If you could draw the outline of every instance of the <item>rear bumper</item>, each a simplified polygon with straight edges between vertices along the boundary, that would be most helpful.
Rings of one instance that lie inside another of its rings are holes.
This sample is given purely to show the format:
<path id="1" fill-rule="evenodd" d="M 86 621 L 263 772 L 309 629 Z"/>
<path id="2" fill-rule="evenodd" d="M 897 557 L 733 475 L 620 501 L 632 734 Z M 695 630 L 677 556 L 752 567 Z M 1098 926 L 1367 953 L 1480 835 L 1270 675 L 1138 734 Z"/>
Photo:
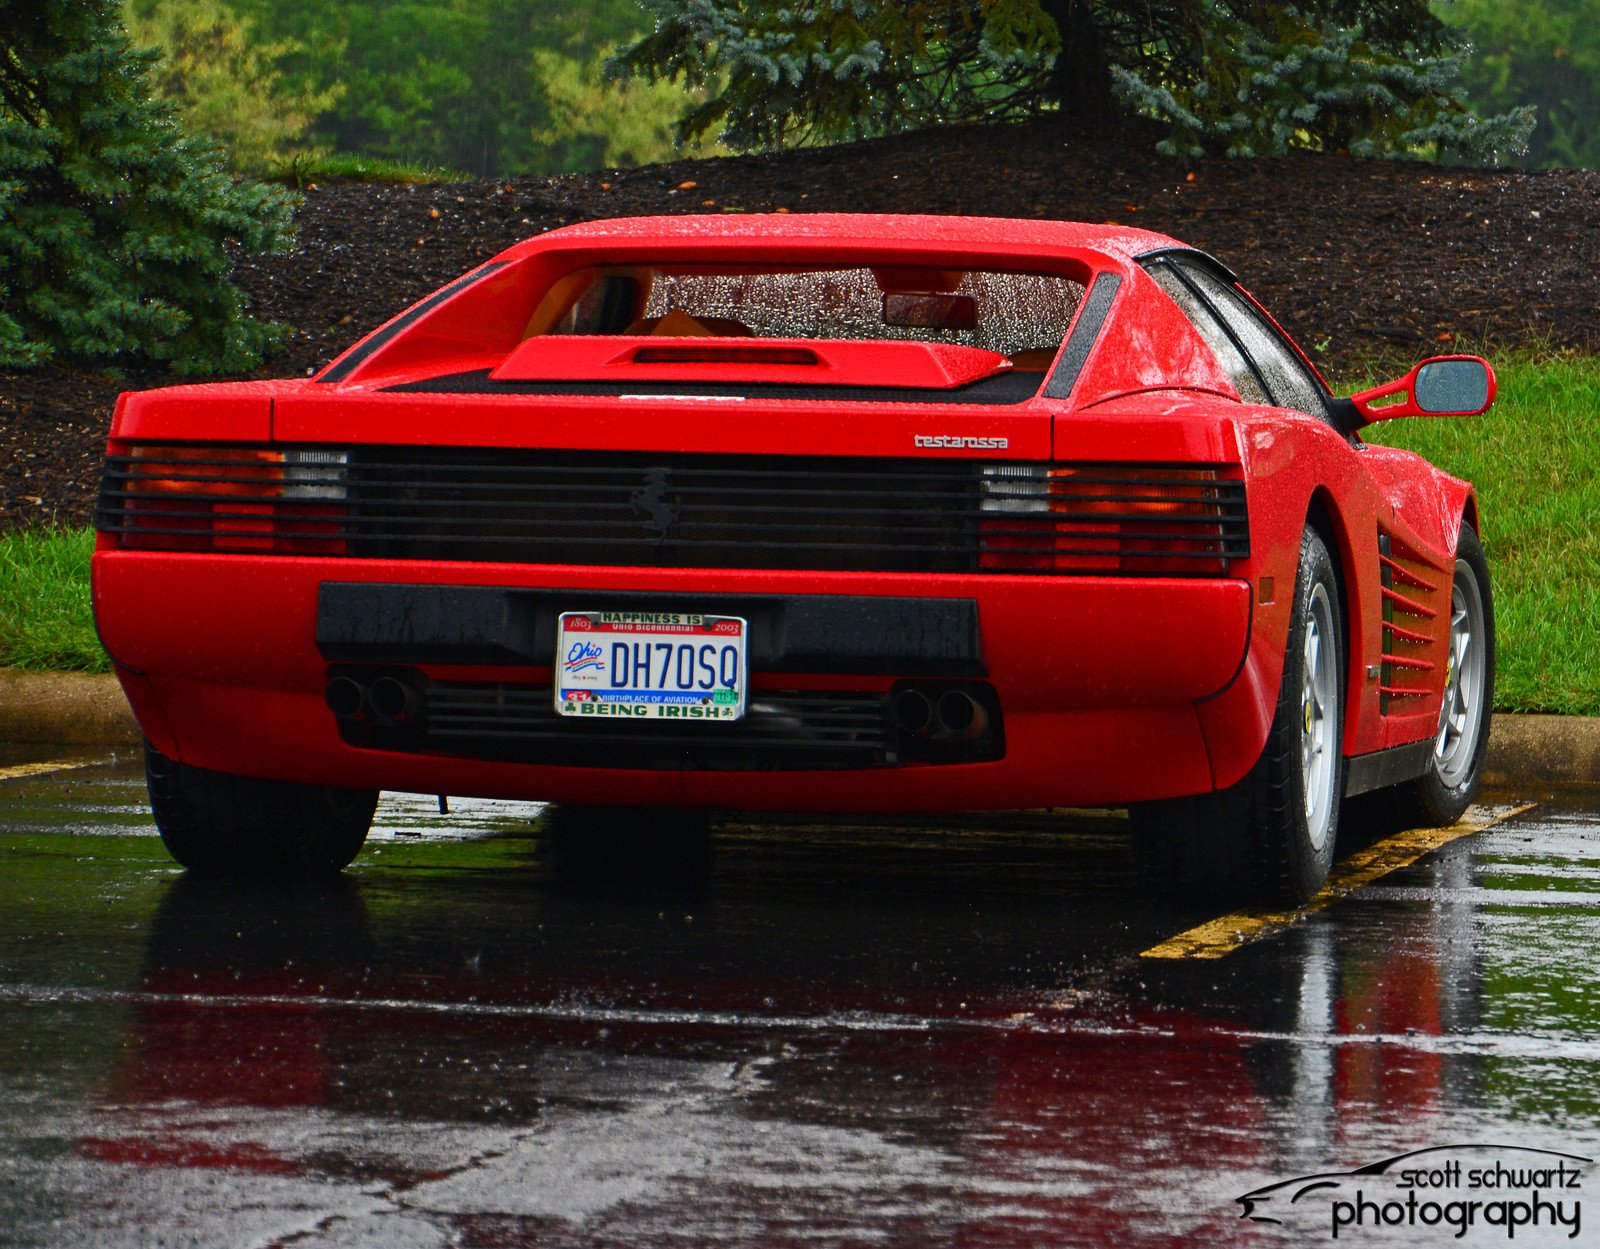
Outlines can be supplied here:
<path id="1" fill-rule="evenodd" d="M 731 806 L 756 809 L 935 810 L 1122 803 L 1204 792 L 1231 779 L 1232 761 L 1218 767 L 1206 736 L 1246 748 L 1262 712 L 1252 704 L 1227 724 L 1229 698 L 1216 698 L 1243 670 L 1251 638 L 1251 590 L 1243 581 L 620 569 L 146 553 L 108 550 L 95 555 L 96 618 L 143 729 L 164 753 L 212 769 L 344 786 L 585 802 Z M 910 678 L 991 686 L 1004 715 L 1004 757 L 982 762 L 797 770 L 780 754 L 746 770 L 642 767 L 602 735 L 590 735 L 581 765 L 520 763 L 513 748 L 490 759 L 374 747 L 349 739 L 323 701 L 330 670 L 349 664 L 405 664 L 424 681 L 526 688 L 549 683 L 556 614 L 611 605 L 682 605 L 751 619 L 752 693 L 785 689 L 888 692 Z"/>

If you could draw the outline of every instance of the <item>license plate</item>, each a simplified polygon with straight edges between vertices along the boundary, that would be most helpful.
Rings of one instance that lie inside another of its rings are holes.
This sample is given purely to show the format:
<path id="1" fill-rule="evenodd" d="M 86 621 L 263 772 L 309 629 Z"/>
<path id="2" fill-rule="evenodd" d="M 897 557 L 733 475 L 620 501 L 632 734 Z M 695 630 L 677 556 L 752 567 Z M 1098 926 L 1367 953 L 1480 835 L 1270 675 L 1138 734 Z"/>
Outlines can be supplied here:
<path id="1" fill-rule="evenodd" d="M 733 721 L 744 716 L 747 684 L 747 620 L 738 617 L 662 612 L 589 612 L 564 612 L 559 619 L 554 671 L 554 704 L 558 715 L 592 719 L 624 717 L 690 721 Z"/>

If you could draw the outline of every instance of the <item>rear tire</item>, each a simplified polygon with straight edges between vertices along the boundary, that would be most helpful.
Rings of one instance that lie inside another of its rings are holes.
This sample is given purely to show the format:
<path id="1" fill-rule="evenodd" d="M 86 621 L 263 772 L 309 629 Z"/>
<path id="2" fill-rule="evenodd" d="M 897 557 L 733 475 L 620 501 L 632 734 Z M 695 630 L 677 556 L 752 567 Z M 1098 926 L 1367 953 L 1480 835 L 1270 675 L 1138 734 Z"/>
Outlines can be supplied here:
<path id="1" fill-rule="evenodd" d="M 204 769 L 170 759 L 145 742 L 146 775 L 152 811 L 163 842 L 174 859 L 196 874 L 237 878 L 315 878 L 335 876 L 355 858 L 368 834 L 378 799 L 377 792 L 258 779 Z"/>
<path id="2" fill-rule="evenodd" d="M 646 884 L 678 886 L 702 882 L 710 863 L 711 823 L 708 810 L 655 807 L 624 808 L 574 804 L 551 805 L 542 815 L 541 826 L 549 847 L 551 867 L 562 877 L 608 887 Z"/>
<path id="3" fill-rule="evenodd" d="M 1321 537 L 1310 526 L 1303 532 L 1283 674 L 1273 720 L 1263 752 L 1249 774 L 1230 790 L 1134 808 L 1130 813 L 1143 875 L 1156 891 L 1176 901 L 1261 905 L 1299 905 L 1314 895 L 1326 879 L 1333 860 L 1344 777 L 1342 743 L 1345 678 L 1343 614 L 1333 562 Z"/>
<path id="4" fill-rule="evenodd" d="M 710 834 L 710 813 L 702 808 L 638 807 L 616 807 L 585 804 L 550 804 L 543 813 L 543 827 L 553 836 L 574 840 L 595 841 L 671 841 L 700 838 Z"/>
<path id="5" fill-rule="evenodd" d="M 1442 827 L 1455 823 L 1477 797 L 1491 728 L 1495 653 L 1494 618 L 1488 566 L 1480 543 L 1474 531 L 1464 527 L 1460 535 L 1452 585 L 1447 678 L 1433 756 L 1425 775 L 1397 789 L 1397 805 L 1409 824 Z"/>

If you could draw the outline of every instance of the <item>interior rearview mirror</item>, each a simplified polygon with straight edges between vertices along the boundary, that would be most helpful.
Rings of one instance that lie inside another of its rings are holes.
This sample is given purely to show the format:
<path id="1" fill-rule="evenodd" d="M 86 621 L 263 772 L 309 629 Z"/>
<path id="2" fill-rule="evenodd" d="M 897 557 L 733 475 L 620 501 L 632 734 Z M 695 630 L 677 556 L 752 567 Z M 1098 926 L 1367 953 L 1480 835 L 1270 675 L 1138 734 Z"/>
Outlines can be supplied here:
<path id="1" fill-rule="evenodd" d="M 935 292 L 914 292 L 894 291 L 883 294 L 882 313 L 884 323 L 889 326 L 938 330 L 969 331 L 976 329 L 978 322 L 977 300 L 970 296 Z"/>

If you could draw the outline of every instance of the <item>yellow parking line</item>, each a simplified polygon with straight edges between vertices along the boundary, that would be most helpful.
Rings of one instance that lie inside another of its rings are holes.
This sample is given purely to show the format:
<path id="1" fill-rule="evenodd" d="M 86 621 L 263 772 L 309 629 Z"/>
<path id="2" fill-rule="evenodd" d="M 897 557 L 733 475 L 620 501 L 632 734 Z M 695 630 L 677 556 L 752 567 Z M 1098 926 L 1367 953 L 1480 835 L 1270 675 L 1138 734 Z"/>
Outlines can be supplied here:
<path id="1" fill-rule="evenodd" d="M 103 760 L 80 760 L 76 761 L 57 761 L 25 764 L 6 767 L 0 767 L 0 781 L 18 779 L 30 776 L 93 766 Z"/>
<path id="2" fill-rule="evenodd" d="M 1246 944 L 1274 934 L 1297 923 L 1308 914 L 1325 909 L 1347 895 L 1457 839 L 1478 833 L 1535 807 L 1532 803 L 1508 808 L 1471 807 L 1459 822 L 1447 828 L 1421 828 L 1401 832 L 1368 846 L 1336 864 L 1323 888 L 1300 909 L 1284 911 L 1238 911 L 1212 920 L 1177 935 L 1142 952 L 1141 957 L 1156 959 L 1220 959 Z"/>

